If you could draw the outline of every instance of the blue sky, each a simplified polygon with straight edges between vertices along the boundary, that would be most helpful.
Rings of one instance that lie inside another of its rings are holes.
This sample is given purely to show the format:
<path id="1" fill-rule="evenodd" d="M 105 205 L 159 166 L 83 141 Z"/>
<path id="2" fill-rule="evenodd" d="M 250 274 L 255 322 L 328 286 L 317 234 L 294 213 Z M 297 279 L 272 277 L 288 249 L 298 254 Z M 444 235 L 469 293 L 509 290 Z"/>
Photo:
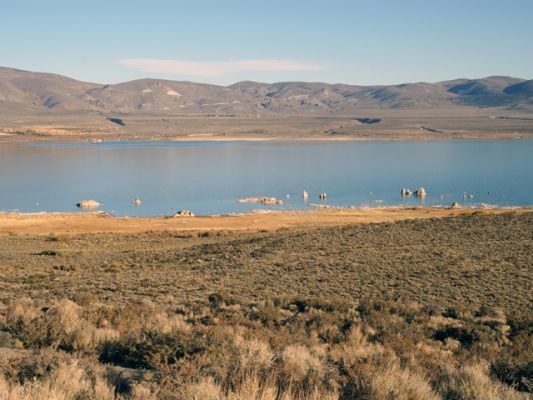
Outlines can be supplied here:
<path id="1" fill-rule="evenodd" d="M 160 78 L 227 84 L 243 80 L 252 80 L 268 82 L 301 80 L 361 84 L 387 84 L 420 81 L 431 82 L 462 77 L 480 77 L 492 75 L 508 75 L 533 79 L 533 0 L 376 0 L 372 1 L 342 0 L 187 1 L 57 0 L 2 0 L 0 4 L 0 65 L 30 70 L 60 73 L 82 80 L 104 83 L 112 83 L 150 76 Z"/>

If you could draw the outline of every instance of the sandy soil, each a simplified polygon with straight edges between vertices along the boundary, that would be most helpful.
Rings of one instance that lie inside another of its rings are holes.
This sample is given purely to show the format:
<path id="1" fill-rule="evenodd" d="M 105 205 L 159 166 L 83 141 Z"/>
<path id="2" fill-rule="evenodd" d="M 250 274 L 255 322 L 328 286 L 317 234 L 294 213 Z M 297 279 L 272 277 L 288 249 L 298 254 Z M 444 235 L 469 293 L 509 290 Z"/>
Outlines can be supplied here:
<path id="1" fill-rule="evenodd" d="M 344 210 L 332 209 L 309 211 L 275 212 L 226 216 L 207 216 L 164 218 L 131 218 L 115 217 L 100 213 L 34 213 L 30 214 L 8 213 L 0 213 L 0 235 L 13 234 L 31 234 L 35 235 L 58 234 L 112 233 L 135 233 L 155 231 L 268 231 L 284 228 L 303 227 L 320 227 L 337 226 L 355 223 L 371 223 L 418 219 L 438 218 L 463 215 L 492 215 L 508 213 L 526 213 L 533 212 L 531 209 L 473 209 L 469 208 L 452 210 L 439 208 L 374 208 L 372 209 L 350 209 Z"/>

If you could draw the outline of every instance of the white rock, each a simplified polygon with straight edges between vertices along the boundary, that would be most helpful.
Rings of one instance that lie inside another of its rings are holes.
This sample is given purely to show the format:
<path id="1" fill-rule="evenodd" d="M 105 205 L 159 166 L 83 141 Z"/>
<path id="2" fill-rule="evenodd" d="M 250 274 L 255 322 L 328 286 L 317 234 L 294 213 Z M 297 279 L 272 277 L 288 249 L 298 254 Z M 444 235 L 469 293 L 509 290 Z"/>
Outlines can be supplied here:
<path id="1" fill-rule="evenodd" d="M 195 214 L 188 210 L 184 209 L 177 212 L 172 216 L 177 217 L 194 217 L 195 215 Z"/>
<path id="2" fill-rule="evenodd" d="M 422 198 L 427 196 L 427 192 L 426 192 L 425 188 L 421 187 L 413 193 L 417 197 Z"/>
<path id="3" fill-rule="evenodd" d="M 101 205 L 100 203 L 94 200 L 81 200 L 78 204 L 77 202 L 77 207 L 89 209 L 96 208 L 100 207 Z"/>

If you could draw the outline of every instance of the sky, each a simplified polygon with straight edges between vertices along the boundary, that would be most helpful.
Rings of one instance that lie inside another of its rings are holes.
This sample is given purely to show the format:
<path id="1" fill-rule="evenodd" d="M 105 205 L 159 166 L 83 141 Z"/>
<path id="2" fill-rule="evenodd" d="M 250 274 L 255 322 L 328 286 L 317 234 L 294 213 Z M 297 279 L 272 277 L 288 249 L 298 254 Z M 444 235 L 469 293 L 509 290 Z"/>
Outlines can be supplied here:
<path id="1" fill-rule="evenodd" d="M 289 81 L 315 81 L 367 85 L 426 81 L 433 82 L 458 78 L 476 78 L 494 75 L 505 75 L 533 79 L 533 0 L 260 0 L 151 1 L 121 0 L 0 0 L 0 66 L 60 74 L 89 82 L 112 83 L 148 77 L 211 83 L 225 85 L 245 80 L 266 82 Z"/>

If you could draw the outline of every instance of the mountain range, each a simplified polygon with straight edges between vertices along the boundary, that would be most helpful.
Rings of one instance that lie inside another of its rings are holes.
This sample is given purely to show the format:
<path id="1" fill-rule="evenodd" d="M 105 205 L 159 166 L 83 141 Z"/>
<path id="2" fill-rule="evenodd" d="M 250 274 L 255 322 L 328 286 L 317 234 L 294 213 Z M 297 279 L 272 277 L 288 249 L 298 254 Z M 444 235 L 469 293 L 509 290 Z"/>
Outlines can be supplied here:
<path id="1" fill-rule="evenodd" d="M 411 83 L 395 85 L 361 86 L 354 85 L 298 82 L 283 82 L 270 84 L 246 81 L 227 86 L 157 79 L 143 79 L 114 84 L 102 84 L 83 82 L 56 74 L 32 72 L 0 67 L 0 114 L 53 110 L 61 113 L 92 112 L 107 114 L 119 113 L 176 114 L 209 114 L 232 115 L 278 114 L 345 115 L 362 110 L 454 108 L 469 107 L 494 107 L 527 112 L 533 111 L 533 81 L 505 76 L 494 76 L 478 79 L 459 79 L 435 83 Z"/>

